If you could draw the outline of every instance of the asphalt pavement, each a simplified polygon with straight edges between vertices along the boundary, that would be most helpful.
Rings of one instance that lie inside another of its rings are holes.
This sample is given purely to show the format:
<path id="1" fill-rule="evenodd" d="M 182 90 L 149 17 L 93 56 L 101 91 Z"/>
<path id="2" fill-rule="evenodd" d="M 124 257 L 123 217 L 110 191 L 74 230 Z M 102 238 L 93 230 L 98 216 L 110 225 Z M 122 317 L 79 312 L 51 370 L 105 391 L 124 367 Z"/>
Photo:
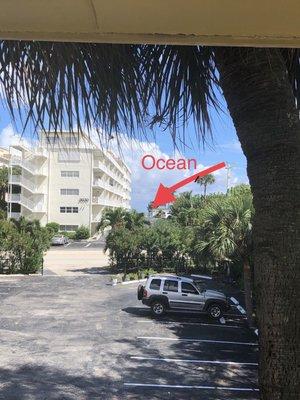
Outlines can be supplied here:
<path id="1" fill-rule="evenodd" d="M 53 251 L 62 250 L 62 251 L 69 250 L 84 250 L 99 249 L 103 249 L 105 245 L 105 239 L 99 239 L 97 240 L 90 240 L 70 241 L 68 244 L 64 245 L 53 245 L 51 246 L 49 251 Z"/>
<path id="2" fill-rule="evenodd" d="M 257 338 L 247 327 L 241 314 L 235 308 L 225 319 L 225 323 L 210 320 L 205 314 L 169 313 L 161 319 L 153 319 L 149 309 L 136 300 L 136 283 L 113 286 L 109 285 L 109 271 L 102 269 L 100 274 L 71 277 L 45 276 L 0 278 L 0 330 L 2 339 L 0 343 L 0 399 L 11 400 L 65 399 L 69 400 L 164 399 L 192 400 L 247 399 L 259 399 L 257 388 L 257 363 L 258 353 Z"/>

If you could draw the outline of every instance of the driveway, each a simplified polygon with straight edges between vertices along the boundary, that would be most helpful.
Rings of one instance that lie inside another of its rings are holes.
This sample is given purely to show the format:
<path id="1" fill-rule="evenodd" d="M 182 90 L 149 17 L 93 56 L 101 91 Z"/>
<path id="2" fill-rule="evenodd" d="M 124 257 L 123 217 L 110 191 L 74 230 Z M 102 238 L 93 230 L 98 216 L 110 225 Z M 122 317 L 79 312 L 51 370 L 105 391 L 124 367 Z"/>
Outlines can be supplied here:
<path id="1" fill-rule="evenodd" d="M 0 278 L 0 312 L 1 326 L 0 361 L 0 399 L 11 400 L 63 400 L 166 399 L 191 400 L 234 399 L 258 399 L 257 384 L 257 339 L 246 327 L 243 320 L 234 314 L 226 317 L 226 324 L 210 321 L 205 315 L 169 314 L 161 320 L 152 319 L 149 309 L 142 306 L 136 299 L 136 284 L 108 286 L 108 273 L 103 268 L 101 274 L 76 276 L 44 276 Z"/>
<path id="2" fill-rule="evenodd" d="M 88 241 L 72 242 L 64 246 L 51 246 L 44 258 L 44 275 L 72 276 L 101 273 L 101 270 L 109 265 L 109 258 L 107 254 L 104 254 L 104 242 L 100 240 L 96 241 Z"/>

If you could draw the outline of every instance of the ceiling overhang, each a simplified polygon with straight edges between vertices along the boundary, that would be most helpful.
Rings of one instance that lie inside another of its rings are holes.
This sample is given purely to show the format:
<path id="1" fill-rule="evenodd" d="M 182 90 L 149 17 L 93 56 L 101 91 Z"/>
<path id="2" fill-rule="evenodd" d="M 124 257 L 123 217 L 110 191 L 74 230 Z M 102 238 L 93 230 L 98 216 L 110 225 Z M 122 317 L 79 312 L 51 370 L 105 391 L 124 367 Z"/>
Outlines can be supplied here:
<path id="1" fill-rule="evenodd" d="M 124 43 L 197 44 L 214 45 L 262 46 L 300 47 L 300 0 L 295 0 L 0 0 L 0 38 L 6 39 L 89 42 Z"/>

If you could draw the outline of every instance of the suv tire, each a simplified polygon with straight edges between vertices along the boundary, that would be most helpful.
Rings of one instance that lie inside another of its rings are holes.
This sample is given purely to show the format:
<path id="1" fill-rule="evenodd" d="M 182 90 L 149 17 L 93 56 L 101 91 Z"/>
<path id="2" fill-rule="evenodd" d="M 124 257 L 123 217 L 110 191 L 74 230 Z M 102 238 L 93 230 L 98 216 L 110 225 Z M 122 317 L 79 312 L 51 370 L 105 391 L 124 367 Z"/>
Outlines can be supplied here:
<path id="1" fill-rule="evenodd" d="M 220 319 L 223 315 L 223 311 L 222 306 L 216 303 L 214 303 L 209 306 L 207 311 L 210 317 L 214 319 Z"/>
<path id="2" fill-rule="evenodd" d="M 142 300 L 144 292 L 144 287 L 143 285 L 139 285 L 138 288 L 137 292 L 137 296 L 138 300 Z"/>
<path id="3" fill-rule="evenodd" d="M 156 317 L 159 317 L 164 315 L 166 311 L 166 307 L 164 302 L 160 300 L 154 300 L 152 304 L 151 305 L 152 314 Z"/>

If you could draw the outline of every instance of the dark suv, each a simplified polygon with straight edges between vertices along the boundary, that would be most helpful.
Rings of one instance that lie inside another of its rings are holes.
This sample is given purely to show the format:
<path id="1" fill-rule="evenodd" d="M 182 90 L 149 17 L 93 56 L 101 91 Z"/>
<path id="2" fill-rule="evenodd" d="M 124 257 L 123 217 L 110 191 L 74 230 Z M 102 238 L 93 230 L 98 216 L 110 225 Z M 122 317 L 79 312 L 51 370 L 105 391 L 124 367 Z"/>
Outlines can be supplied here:
<path id="1" fill-rule="evenodd" d="M 223 312 L 230 310 L 230 305 L 228 300 L 225 295 L 221 292 L 213 290 L 205 290 L 200 283 L 193 279 L 185 277 L 161 275 L 155 275 L 148 278 L 144 286 L 139 284 L 137 295 L 144 305 L 151 307 L 152 313 L 156 316 L 162 316 L 168 309 L 192 311 L 204 311 L 214 319 L 218 319 L 223 316 Z"/>

